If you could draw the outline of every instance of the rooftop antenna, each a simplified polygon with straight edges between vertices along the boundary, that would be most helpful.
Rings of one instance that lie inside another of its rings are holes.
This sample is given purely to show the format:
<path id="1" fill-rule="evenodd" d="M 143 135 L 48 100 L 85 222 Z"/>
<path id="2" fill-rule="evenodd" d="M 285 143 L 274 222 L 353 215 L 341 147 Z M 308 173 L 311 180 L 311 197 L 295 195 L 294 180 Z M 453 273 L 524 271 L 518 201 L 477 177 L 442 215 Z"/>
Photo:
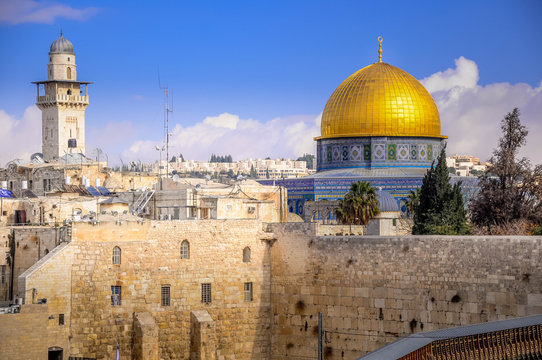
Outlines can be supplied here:
<path id="1" fill-rule="evenodd" d="M 165 133 L 166 151 L 166 177 L 169 177 L 169 113 L 174 111 L 169 107 L 169 90 L 168 86 L 166 86 L 162 87 L 161 85 L 159 69 L 158 68 L 158 73 L 159 89 L 163 90 L 165 94 L 166 98 L 165 115 L 164 129 Z"/>

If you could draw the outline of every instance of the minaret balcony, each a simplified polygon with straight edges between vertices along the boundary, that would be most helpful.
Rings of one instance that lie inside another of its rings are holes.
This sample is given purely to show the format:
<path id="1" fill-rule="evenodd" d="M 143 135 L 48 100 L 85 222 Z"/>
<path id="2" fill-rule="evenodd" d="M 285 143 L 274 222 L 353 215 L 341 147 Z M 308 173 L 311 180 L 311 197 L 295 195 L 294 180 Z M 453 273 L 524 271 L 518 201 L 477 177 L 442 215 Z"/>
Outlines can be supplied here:
<path id="1" fill-rule="evenodd" d="M 63 103 L 89 105 L 88 95 L 82 96 L 77 95 L 57 94 L 58 95 L 53 95 L 37 96 L 37 105 L 44 104 Z"/>

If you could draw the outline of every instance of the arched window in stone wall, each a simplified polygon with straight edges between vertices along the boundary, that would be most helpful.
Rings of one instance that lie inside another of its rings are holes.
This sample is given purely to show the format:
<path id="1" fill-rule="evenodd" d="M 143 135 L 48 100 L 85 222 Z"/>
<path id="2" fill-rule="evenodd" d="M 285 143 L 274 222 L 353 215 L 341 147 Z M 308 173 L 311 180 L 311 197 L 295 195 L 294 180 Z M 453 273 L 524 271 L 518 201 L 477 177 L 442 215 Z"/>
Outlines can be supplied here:
<path id="1" fill-rule="evenodd" d="M 251 249 L 249 247 L 245 247 L 243 250 L 243 262 L 247 263 L 251 261 Z"/>
<path id="2" fill-rule="evenodd" d="M 189 259 L 190 257 L 190 245 L 188 241 L 186 240 L 182 240 L 180 251 L 181 259 Z"/>
<path id="3" fill-rule="evenodd" d="M 68 67 L 67 70 L 67 79 L 71 79 L 72 77 L 72 72 L 70 67 Z"/>
<path id="4" fill-rule="evenodd" d="M 121 249 L 117 246 L 116 245 L 113 249 L 112 258 L 112 263 L 115 264 L 121 264 Z"/>

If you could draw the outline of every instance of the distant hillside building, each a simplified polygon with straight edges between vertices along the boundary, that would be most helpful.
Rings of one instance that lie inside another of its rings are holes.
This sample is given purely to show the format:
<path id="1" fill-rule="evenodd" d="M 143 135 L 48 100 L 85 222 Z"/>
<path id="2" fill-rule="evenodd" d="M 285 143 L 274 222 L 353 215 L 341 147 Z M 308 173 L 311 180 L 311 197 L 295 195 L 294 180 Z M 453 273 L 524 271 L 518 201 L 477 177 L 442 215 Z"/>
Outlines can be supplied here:
<path id="1" fill-rule="evenodd" d="M 54 161 L 65 155 L 73 153 L 85 154 L 85 110 L 89 103 L 87 86 L 90 82 L 77 81 L 77 74 L 74 49 L 72 43 L 63 37 L 62 33 L 51 45 L 49 54 L 48 73 L 48 80 L 33 82 L 37 87 L 37 96 L 36 105 L 42 110 L 42 152 L 44 161 Z"/>

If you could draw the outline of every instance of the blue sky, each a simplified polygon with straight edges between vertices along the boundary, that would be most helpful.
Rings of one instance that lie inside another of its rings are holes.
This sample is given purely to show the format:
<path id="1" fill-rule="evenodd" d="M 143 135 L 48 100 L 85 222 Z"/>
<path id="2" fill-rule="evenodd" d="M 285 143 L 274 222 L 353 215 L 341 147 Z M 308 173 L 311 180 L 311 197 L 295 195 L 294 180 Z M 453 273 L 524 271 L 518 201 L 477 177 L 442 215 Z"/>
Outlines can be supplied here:
<path id="1" fill-rule="evenodd" d="M 0 165 L 10 158 L 40 150 L 39 113 L 30 108 L 35 100 L 35 87 L 29 82 L 45 79 L 48 49 L 62 27 L 65 37 L 74 44 L 79 80 L 94 81 L 89 90 L 91 102 L 87 110 L 87 148 L 101 147 L 114 158 L 138 158 L 151 161 L 154 156 L 151 144 L 161 142 L 164 98 L 158 87 L 158 68 L 163 84 L 170 86 L 174 111 L 171 115 L 172 151 L 202 160 L 214 153 L 232 153 L 235 158 L 270 156 L 297 156 L 312 149 L 312 136 L 318 133 L 318 117 L 334 89 L 354 71 L 377 60 L 378 36 L 383 35 L 383 60 L 399 67 L 421 80 L 432 77 L 440 93 L 432 92 L 439 106 L 443 123 L 443 132 L 450 136 L 450 145 L 456 152 L 476 152 L 482 157 L 488 155 L 498 136 L 498 121 L 515 106 L 526 107 L 526 124 L 532 124 L 532 133 L 539 130 L 541 102 L 538 91 L 542 78 L 542 1 L 282 1 L 69 1 L 0 0 L 0 124 L 7 123 L 0 138 L 13 139 L 13 132 L 29 134 L 16 144 L 21 149 L 0 154 Z M 482 124 L 495 129 L 495 141 L 479 142 L 459 137 Z M 488 98 L 500 96 L 516 101 L 495 110 Z M 467 92 L 454 104 L 449 104 L 458 87 Z M 474 105 L 470 104 L 474 93 L 484 97 Z M 464 117 L 459 133 L 452 122 Z M 531 157 L 536 159 L 540 148 L 529 148 Z M 459 64 L 455 61 L 462 57 L 466 60 Z"/>

